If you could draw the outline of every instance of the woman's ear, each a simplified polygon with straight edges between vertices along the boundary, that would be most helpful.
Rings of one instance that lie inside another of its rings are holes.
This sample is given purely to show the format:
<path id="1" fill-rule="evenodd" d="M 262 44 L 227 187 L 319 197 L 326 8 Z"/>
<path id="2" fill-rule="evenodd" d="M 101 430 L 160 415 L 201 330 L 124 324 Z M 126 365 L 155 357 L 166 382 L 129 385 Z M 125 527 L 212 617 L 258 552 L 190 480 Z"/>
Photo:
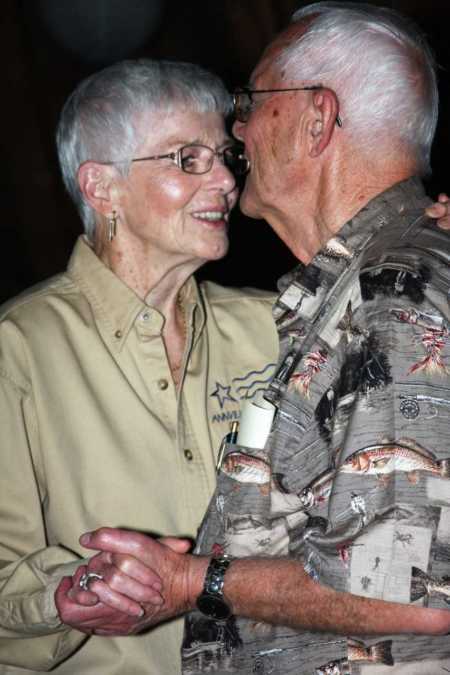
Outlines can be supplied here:
<path id="1" fill-rule="evenodd" d="M 91 161 L 86 161 L 78 169 L 77 177 L 80 190 L 87 203 L 96 211 L 106 216 L 110 214 L 112 210 L 112 197 L 111 190 L 113 182 L 112 167 L 104 165 Z"/>
<path id="2" fill-rule="evenodd" d="M 310 156 L 317 157 L 326 149 L 330 142 L 337 125 L 339 125 L 339 107 L 337 97 L 334 91 L 327 88 L 323 88 L 314 93 L 313 99 L 315 118 L 311 127 Z"/>

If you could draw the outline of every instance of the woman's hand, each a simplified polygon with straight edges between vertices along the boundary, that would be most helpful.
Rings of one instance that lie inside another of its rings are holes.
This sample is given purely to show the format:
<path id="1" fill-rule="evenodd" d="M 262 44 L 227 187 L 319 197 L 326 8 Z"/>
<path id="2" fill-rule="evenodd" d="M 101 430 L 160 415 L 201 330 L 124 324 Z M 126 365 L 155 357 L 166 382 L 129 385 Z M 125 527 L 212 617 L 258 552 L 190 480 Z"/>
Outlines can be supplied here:
<path id="1" fill-rule="evenodd" d="M 87 566 L 87 573 L 93 573 L 99 575 L 99 579 L 95 578 L 89 582 L 89 589 L 98 597 L 99 601 L 113 608 L 130 615 L 139 616 L 142 611 L 142 603 L 162 604 L 162 597 L 160 592 L 162 588 L 162 582 L 159 575 L 132 555 L 124 555 L 119 553 L 101 552 L 91 558 Z M 80 597 L 85 592 L 80 587 Z"/>
<path id="2" fill-rule="evenodd" d="M 128 614 L 100 601 L 97 595 L 91 590 L 85 591 L 79 585 L 81 577 L 87 572 L 87 566 L 81 565 L 72 577 L 63 577 L 55 593 L 55 602 L 61 622 L 88 635 L 92 635 L 105 630 L 104 634 L 121 636 L 138 633 L 144 627 L 142 623 L 144 611 L 140 605 L 137 612 L 130 603 Z"/>
<path id="3" fill-rule="evenodd" d="M 143 617 L 144 627 L 151 626 L 183 613 L 191 608 L 190 595 L 189 591 L 193 580 L 199 577 L 201 583 L 194 584 L 200 593 L 205 571 L 205 561 L 198 556 L 187 555 L 192 543 L 186 539 L 168 538 L 156 539 L 138 532 L 113 528 L 101 528 L 93 532 L 87 533 L 80 538 L 80 543 L 87 548 L 101 551 L 89 562 L 89 570 L 102 575 L 105 579 L 92 581 L 92 589 L 105 604 L 112 604 L 112 598 L 117 609 L 127 611 L 127 605 L 122 603 L 130 603 L 130 597 L 139 603 L 146 610 Z M 113 583 L 109 575 L 111 571 L 108 567 L 110 558 L 114 560 L 125 561 L 131 566 L 125 572 L 135 580 L 139 577 L 137 572 L 145 570 L 148 575 L 156 574 L 161 580 L 161 593 L 159 597 L 143 601 L 132 584 L 122 578 L 118 579 L 118 583 Z M 119 596 L 113 600 L 110 585 L 106 595 L 104 587 L 107 579 Z M 99 634 L 109 634 L 102 630 L 95 630 Z M 106 560 L 106 566 L 98 565 Z"/>
<path id="4" fill-rule="evenodd" d="M 445 193 L 441 193 L 438 197 L 438 201 L 431 206 L 426 209 L 426 214 L 430 217 L 437 220 L 437 224 L 443 229 L 450 229 L 450 199 Z"/>
<path id="5" fill-rule="evenodd" d="M 55 594 L 55 602 L 62 622 L 89 635 L 123 635 L 136 634 L 153 622 L 153 616 L 157 615 L 164 602 L 161 592 L 163 584 L 159 575 L 130 552 L 126 553 L 104 551 L 93 556 L 87 565 L 81 565 L 72 577 L 66 577 L 61 581 Z M 159 543 L 179 554 L 187 553 L 191 545 L 190 541 L 171 538 L 162 538 Z M 84 575 L 89 573 L 99 575 L 88 580 L 88 591 L 80 586 L 80 581 Z M 128 540 L 132 534 L 125 531 L 121 534 Z"/>

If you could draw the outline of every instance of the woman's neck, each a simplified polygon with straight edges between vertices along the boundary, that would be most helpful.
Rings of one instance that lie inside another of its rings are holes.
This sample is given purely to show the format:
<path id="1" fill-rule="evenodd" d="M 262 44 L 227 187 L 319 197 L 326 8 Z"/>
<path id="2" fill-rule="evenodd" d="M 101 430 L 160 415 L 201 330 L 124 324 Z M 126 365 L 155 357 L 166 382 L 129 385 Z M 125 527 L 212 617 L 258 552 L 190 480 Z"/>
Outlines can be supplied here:
<path id="1" fill-rule="evenodd" d="M 141 247 L 123 244 L 115 240 L 111 243 L 95 242 L 94 251 L 106 266 L 144 301 L 159 311 L 164 316 L 164 324 L 162 334 L 172 378 L 176 386 L 180 384 L 187 337 L 187 319 L 180 296 L 180 290 L 202 263 L 198 260 L 177 259 L 175 255 L 164 258 L 160 253 L 154 254 L 150 251 L 144 252 Z"/>
<path id="2" fill-rule="evenodd" d="M 94 243 L 93 247 L 96 254 L 108 268 L 141 298 L 159 310 L 165 316 L 167 307 L 170 313 L 179 291 L 186 281 L 201 265 L 203 261 L 196 259 L 188 259 L 184 256 L 173 254 L 164 254 L 159 250 L 155 250 L 150 247 L 145 247 L 139 242 L 116 238 L 111 242 L 106 242 L 98 236 Z"/>

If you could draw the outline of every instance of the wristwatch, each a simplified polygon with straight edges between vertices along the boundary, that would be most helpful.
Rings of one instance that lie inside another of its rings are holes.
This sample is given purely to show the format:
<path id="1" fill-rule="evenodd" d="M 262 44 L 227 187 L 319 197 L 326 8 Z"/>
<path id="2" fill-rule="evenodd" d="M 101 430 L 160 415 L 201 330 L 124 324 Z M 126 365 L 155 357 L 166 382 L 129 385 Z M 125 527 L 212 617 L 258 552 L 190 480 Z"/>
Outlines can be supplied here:
<path id="1" fill-rule="evenodd" d="M 218 557 L 213 557 L 210 562 L 206 572 L 203 590 L 196 600 L 196 604 L 197 608 L 201 613 L 209 618 L 220 621 L 226 621 L 232 614 L 232 609 L 225 599 L 223 595 L 224 576 L 232 560 L 231 556 L 223 555 Z"/>

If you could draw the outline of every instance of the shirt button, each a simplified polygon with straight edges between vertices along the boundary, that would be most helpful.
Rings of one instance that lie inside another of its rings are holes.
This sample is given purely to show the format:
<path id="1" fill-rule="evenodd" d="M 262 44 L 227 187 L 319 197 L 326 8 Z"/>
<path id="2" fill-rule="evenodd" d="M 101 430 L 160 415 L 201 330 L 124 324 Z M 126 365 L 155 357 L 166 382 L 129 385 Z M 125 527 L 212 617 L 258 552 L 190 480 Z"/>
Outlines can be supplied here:
<path id="1" fill-rule="evenodd" d="M 169 385 L 167 380 L 163 378 L 162 378 L 157 381 L 158 388 L 163 391 L 167 389 Z"/>
<path id="2" fill-rule="evenodd" d="M 142 321 L 148 321 L 150 318 L 150 313 L 148 312 L 144 312 L 141 316 Z"/>
<path id="3" fill-rule="evenodd" d="M 115 337 L 118 339 L 120 339 L 122 336 L 122 332 L 121 330 L 117 330 L 115 333 Z"/>
<path id="4" fill-rule="evenodd" d="M 184 451 L 184 455 L 187 461 L 189 461 L 189 462 L 193 460 L 193 454 L 191 450 L 189 449 L 185 449 Z"/>

